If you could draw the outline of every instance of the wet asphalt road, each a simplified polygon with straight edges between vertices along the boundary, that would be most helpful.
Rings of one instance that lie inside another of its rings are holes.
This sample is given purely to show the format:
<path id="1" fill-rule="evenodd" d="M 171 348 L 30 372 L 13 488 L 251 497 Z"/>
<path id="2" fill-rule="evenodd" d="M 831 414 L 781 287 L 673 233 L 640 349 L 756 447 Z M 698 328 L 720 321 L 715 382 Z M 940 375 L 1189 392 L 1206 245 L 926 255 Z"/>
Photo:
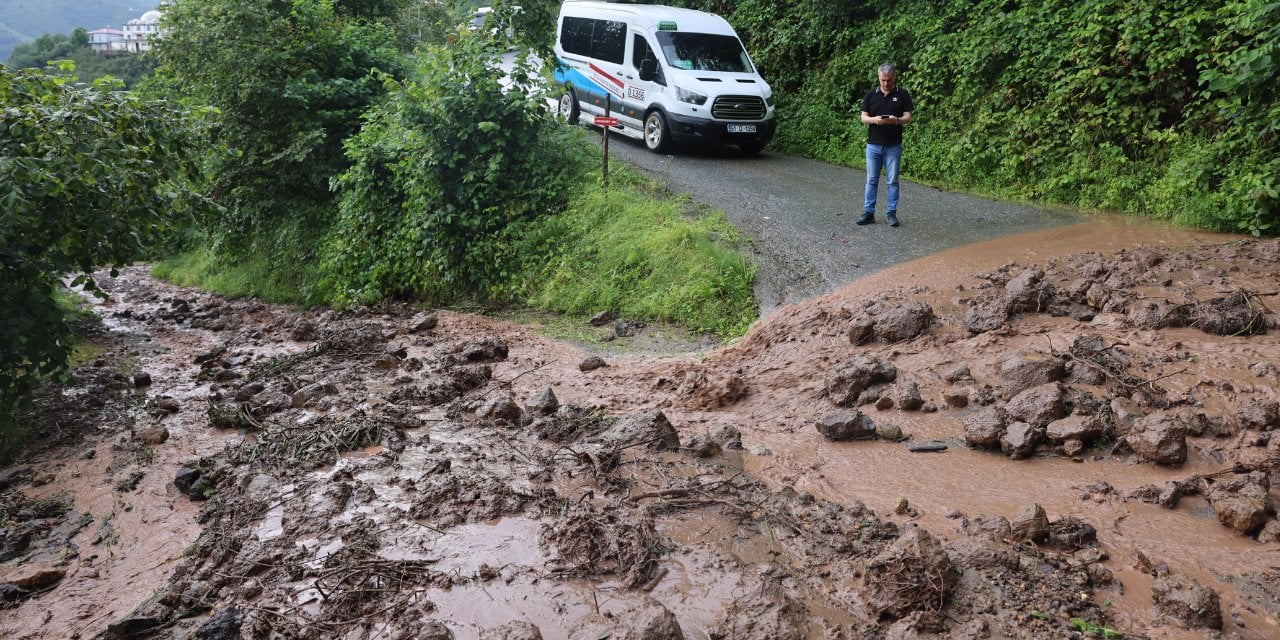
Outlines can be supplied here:
<path id="1" fill-rule="evenodd" d="M 699 150 L 681 150 L 672 155 L 651 154 L 640 141 L 617 135 L 610 135 L 610 156 L 630 163 L 666 183 L 671 190 L 724 211 L 729 221 L 739 228 L 751 242 L 759 267 L 756 290 L 763 314 L 783 305 L 831 292 L 845 284 L 890 266 L 967 244 L 1005 235 L 1081 222 L 1080 215 L 1001 202 L 941 190 L 900 179 L 899 228 L 891 228 L 883 218 L 885 185 L 882 178 L 876 224 L 859 227 L 853 223 L 861 211 L 865 172 L 768 151 L 755 158 L 745 157 L 734 147 Z M 910 165 L 909 140 L 903 163 Z"/>

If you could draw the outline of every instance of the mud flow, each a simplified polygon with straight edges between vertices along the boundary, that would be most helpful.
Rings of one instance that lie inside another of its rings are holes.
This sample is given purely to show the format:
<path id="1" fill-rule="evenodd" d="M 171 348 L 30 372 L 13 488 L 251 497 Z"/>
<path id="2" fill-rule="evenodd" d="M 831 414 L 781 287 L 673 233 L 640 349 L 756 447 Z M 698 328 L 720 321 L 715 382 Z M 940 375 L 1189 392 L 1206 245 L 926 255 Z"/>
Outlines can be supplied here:
<path id="1" fill-rule="evenodd" d="M 226 299 L 153 281 L 142 266 L 98 277 L 111 299 L 95 303 L 102 322 L 88 332 L 99 354 L 75 370 L 73 383 L 43 390 L 30 420 L 42 437 L 21 463 L 0 472 L 0 636 L 5 638 L 772 639 L 949 638 L 1280 638 L 1280 528 L 1272 486 L 1280 460 L 1280 243 L 1092 222 L 973 246 L 890 269 L 824 297 L 774 312 L 732 345 L 678 356 L 621 355 L 544 339 L 527 326 L 470 315 L 390 305 L 337 313 Z"/>

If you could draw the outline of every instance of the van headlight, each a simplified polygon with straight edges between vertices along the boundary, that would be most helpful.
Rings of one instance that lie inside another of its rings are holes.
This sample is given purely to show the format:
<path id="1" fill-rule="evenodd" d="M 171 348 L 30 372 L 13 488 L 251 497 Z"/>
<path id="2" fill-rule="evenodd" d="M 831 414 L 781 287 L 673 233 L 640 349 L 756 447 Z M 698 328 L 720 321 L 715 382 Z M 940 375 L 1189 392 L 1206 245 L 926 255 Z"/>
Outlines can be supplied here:
<path id="1" fill-rule="evenodd" d="M 767 106 L 772 107 L 775 105 L 774 100 L 773 93 L 769 92 L 764 96 L 764 100 Z"/>
<path id="2" fill-rule="evenodd" d="M 680 101 L 697 105 L 703 105 L 707 100 L 707 96 L 703 95 L 675 84 L 676 98 Z"/>

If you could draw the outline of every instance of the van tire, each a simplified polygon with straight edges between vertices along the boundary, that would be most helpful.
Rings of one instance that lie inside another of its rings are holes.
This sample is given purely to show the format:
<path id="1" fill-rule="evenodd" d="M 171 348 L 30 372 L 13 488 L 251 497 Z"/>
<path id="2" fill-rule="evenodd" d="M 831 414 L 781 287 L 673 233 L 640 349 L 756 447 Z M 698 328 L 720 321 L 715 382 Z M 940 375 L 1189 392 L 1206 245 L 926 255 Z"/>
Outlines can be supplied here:
<path id="1" fill-rule="evenodd" d="M 568 87 L 560 98 L 559 107 L 559 114 L 562 119 L 570 125 L 578 125 L 580 113 L 579 106 L 574 90 Z"/>
<path id="2" fill-rule="evenodd" d="M 670 147 L 670 140 L 671 136 L 667 121 L 662 111 L 655 110 L 647 114 L 644 125 L 644 140 L 648 149 L 655 153 L 662 153 Z"/>

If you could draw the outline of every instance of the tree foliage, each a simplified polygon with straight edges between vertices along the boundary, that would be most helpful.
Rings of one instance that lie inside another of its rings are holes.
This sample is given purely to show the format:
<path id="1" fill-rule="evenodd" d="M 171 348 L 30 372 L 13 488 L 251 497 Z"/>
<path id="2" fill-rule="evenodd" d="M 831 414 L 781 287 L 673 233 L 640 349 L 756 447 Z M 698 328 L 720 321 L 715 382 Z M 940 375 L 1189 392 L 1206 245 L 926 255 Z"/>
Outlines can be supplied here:
<path id="1" fill-rule="evenodd" d="M 1272 0 L 1172 0 L 1160 4 L 1112 0 L 1029 2 L 990 0 L 887 4 L 850 0 L 694 0 L 685 4 L 724 13 L 739 31 L 776 88 L 783 120 L 776 142 L 784 149 L 850 164 L 860 163 L 866 128 L 858 123 L 857 108 L 862 94 L 874 86 L 876 66 L 887 61 L 898 64 L 900 83 L 914 95 L 918 115 L 910 130 L 905 170 L 915 177 L 953 186 L 1021 197 L 1124 210 L 1227 230 L 1274 234 L 1280 224 L 1280 113 L 1276 96 L 1280 78 L 1280 4 Z"/>
<path id="2" fill-rule="evenodd" d="M 107 82 L 92 86 L 76 85 L 70 77 L 0 67 L 0 206 L 0 432 L 9 433 L 14 412 L 25 401 L 37 383 L 62 371 L 68 359 L 70 329 L 52 295 L 66 273 L 79 274 L 73 282 L 94 290 L 90 273 L 100 265 L 121 266 L 141 257 L 146 246 L 164 236 L 178 212 L 188 211 L 189 201 L 177 182 L 194 170 L 188 155 L 193 142 L 186 115 L 165 102 L 147 102 L 128 92 L 112 91 Z"/>
<path id="3" fill-rule="evenodd" d="M 542 101 L 539 76 L 518 52 L 514 68 L 504 75 L 499 65 L 506 46 L 486 32 L 463 32 L 452 45 L 424 49 L 416 75 L 403 83 L 386 78 L 389 97 L 369 112 L 363 130 L 346 144 L 352 167 L 333 182 L 342 200 L 329 262 L 333 290 L 337 299 L 375 299 L 389 294 L 431 298 L 481 288 L 495 279 L 491 240 L 512 221 L 548 212 L 563 196 L 565 175 L 574 163 L 566 158 L 567 144 L 550 143 L 556 127 Z"/>
<path id="4" fill-rule="evenodd" d="M 121 80 L 125 88 L 132 88 L 154 70 L 155 64 L 151 56 L 134 53 L 102 53 L 90 48 L 88 35 L 83 28 L 78 28 L 69 35 L 59 34 L 45 34 L 31 42 L 17 45 L 10 55 L 7 64 L 14 68 L 42 69 L 49 73 L 72 76 L 89 81 L 109 76 Z M 74 62 L 74 70 L 63 70 L 52 63 L 60 60 L 70 60 Z"/>
<path id="5" fill-rule="evenodd" d="M 209 171 L 215 181 L 209 192 L 224 208 L 212 227 L 230 248 L 285 224 L 326 225 L 333 209 L 328 181 L 348 168 L 342 141 L 358 130 L 362 113 L 383 93 L 383 83 L 372 70 L 399 76 L 406 62 L 397 47 L 405 38 L 391 24 L 408 5 L 402 0 L 201 0 L 175 3 L 165 12 L 162 24 L 165 33 L 152 50 L 160 61 L 158 89 L 192 103 L 216 108 L 219 114 L 211 132 L 213 145 L 228 152 L 213 155 Z"/>

